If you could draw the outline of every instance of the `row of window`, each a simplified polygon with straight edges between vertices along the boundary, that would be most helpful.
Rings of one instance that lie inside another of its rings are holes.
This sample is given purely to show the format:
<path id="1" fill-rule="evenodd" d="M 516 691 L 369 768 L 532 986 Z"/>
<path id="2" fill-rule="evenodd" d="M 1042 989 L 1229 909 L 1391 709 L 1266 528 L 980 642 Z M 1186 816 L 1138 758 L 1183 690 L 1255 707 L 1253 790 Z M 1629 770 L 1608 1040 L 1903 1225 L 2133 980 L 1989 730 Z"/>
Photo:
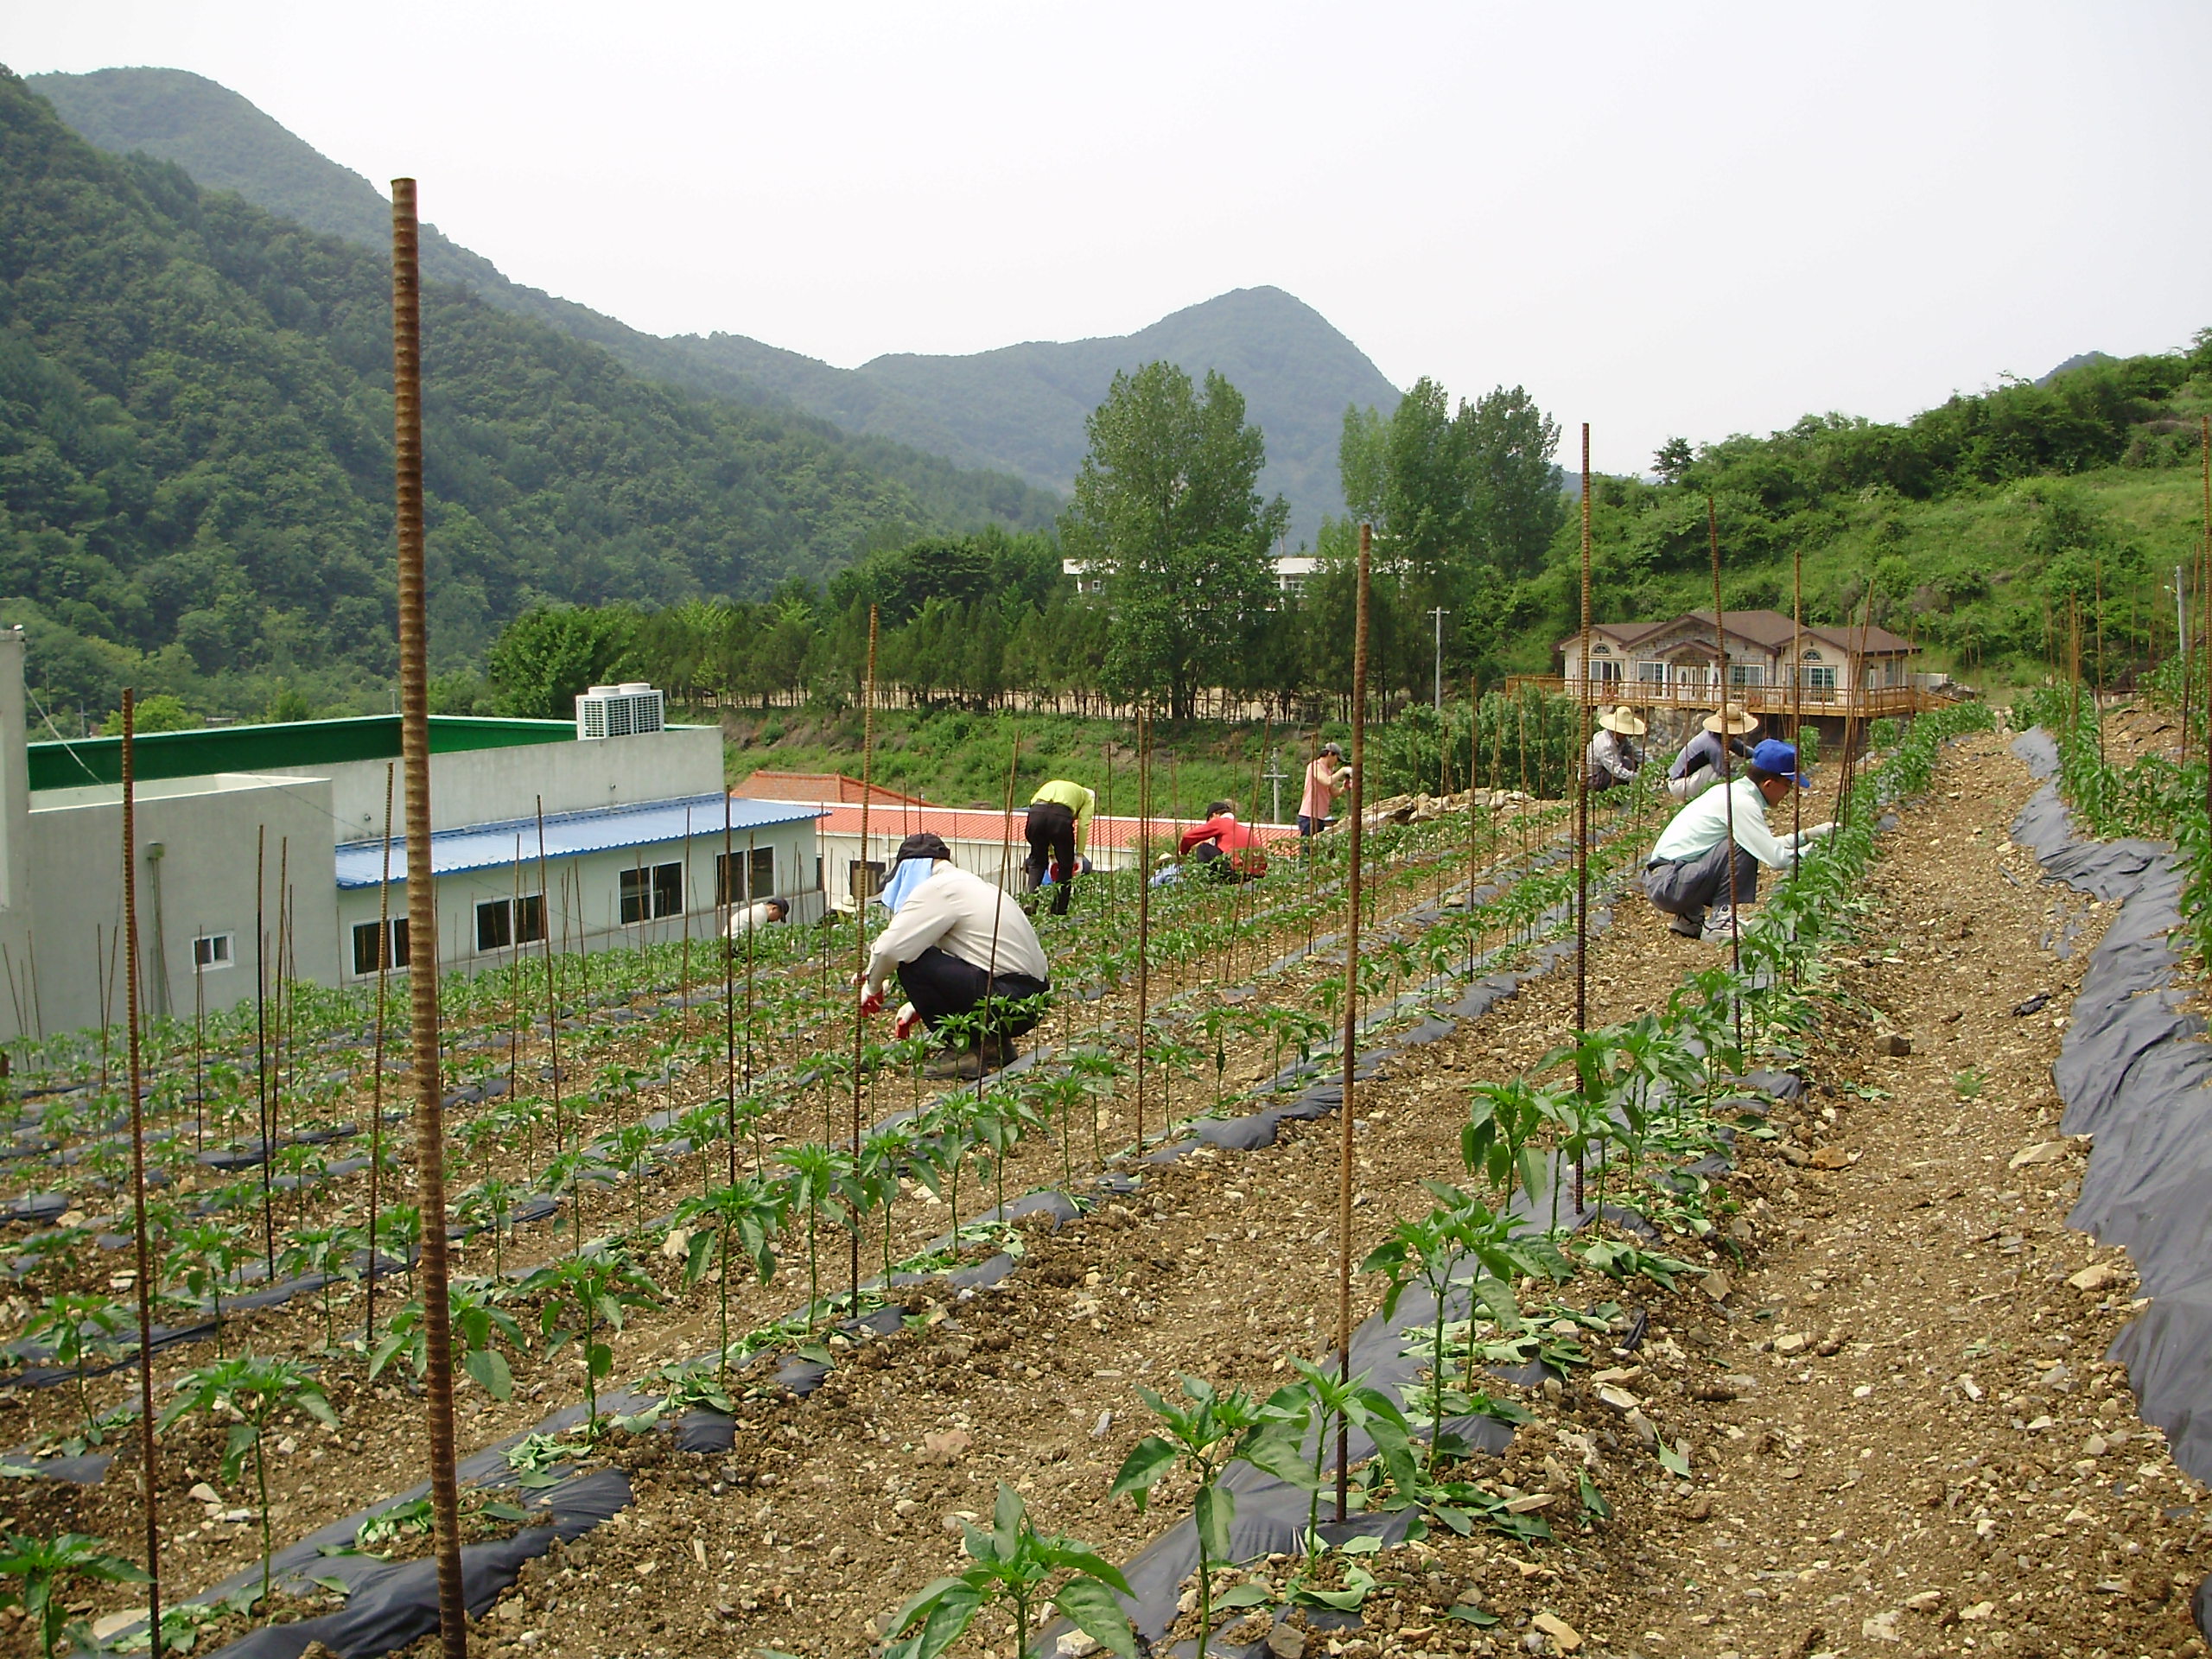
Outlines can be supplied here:
<path id="1" fill-rule="evenodd" d="M 1658 661 L 1639 661 L 1634 664 L 1636 683 L 1642 685 L 1702 687 L 1711 684 L 1713 677 L 1709 664 L 1673 664 Z M 1765 664 L 1731 663 L 1728 671 L 1728 684 L 1737 688 L 1762 688 L 1769 683 Z M 1806 664 L 1801 669 L 1802 684 L 1811 690 L 1834 690 L 1837 685 L 1837 670 L 1834 665 Z M 1592 655 L 1592 677 L 1596 681 L 1620 683 L 1624 678 L 1624 664 Z M 1788 685 L 1786 675 L 1776 683 Z M 1897 683 L 1894 671 L 1890 683 Z"/>

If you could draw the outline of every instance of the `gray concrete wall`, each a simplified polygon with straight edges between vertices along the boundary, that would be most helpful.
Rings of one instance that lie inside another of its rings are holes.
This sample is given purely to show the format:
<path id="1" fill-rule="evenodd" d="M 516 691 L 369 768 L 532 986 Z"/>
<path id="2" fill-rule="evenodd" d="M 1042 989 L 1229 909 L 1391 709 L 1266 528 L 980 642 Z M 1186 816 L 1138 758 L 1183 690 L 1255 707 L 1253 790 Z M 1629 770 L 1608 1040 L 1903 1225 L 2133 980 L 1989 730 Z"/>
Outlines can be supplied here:
<path id="1" fill-rule="evenodd" d="M 194 1006 L 194 939 L 201 935 L 232 934 L 231 966 L 210 968 L 199 977 L 207 1007 L 225 1007 L 253 996 L 258 954 L 256 929 L 256 844 L 261 835 L 263 911 L 274 975 L 281 864 L 288 866 L 300 977 L 321 983 L 336 983 L 336 938 L 329 850 L 330 786 L 324 780 L 225 774 L 212 778 L 156 781 L 138 791 L 137 823 L 141 968 L 147 1013 L 190 1017 Z M 122 921 L 120 789 L 113 785 L 41 792 L 29 815 L 31 864 L 38 887 L 37 1015 L 46 1033 L 97 1024 L 103 1016 L 101 985 L 114 964 L 117 982 L 105 1009 L 111 1020 L 122 1018 L 121 958 L 113 938 Z"/>
<path id="2" fill-rule="evenodd" d="M 432 755 L 430 798 L 433 830 L 532 817 L 541 797 L 547 814 L 718 792 L 723 786 L 722 742 L 718 728 L 685 727 L 622 738 L 537 744 Z M 376 838 L 383 831 L 387 762 L 354 761 L 296 770 L 296 775 L 328 778 L 334 791 L 329 844 Z M 393 833 L 404 832 L 404 784 L 394 761 Z"/>

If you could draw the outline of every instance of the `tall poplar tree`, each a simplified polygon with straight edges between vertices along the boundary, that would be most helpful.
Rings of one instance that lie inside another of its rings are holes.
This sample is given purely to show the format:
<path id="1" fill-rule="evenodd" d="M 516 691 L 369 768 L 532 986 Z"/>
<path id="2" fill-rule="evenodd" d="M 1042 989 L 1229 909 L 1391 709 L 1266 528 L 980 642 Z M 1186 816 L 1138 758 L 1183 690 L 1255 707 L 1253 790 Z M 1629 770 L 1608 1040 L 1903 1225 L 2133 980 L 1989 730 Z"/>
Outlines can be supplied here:
<path id="1" fill-rule="evenodd" d="M 1165 697 L 1171 717 L 1190 718 L 1200 689 L 1235 679 L 1235 658 L 1276 593 L 1269 550 L 1285 531 L 1289 510 L 1281 497 L 1264 503 L 1255 486 L 1265 457 L 1262 434 L 1246 422 L 1243 397 L 1222 375 L 1209 371 L 1202 395 L 1182 368 L 1157 362 L 1116 376 L 1107 398 L 1086 423 L 1090 443 L 1060 528 L 1066 555 L 1105 574 L 1109 609 L 1107 671 L 1109 682 L 1122 695 Z"/>

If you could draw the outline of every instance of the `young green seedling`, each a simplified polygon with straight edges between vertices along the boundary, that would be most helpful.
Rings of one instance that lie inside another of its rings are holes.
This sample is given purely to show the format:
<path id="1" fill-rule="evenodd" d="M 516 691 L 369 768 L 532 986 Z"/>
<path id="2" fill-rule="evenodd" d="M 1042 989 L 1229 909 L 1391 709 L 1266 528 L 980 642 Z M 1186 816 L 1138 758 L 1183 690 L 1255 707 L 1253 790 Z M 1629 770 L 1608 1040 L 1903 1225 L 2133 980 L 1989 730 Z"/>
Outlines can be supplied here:
<path id="1" fill-rule="evenodd" d="M 261 1603 L 267 1611 L 272 1550 L 264 1442 L 269 1427 L 280 1413 L 299 1411 L 334 1429 L 340 1423 L 319 1382 L 304 1369 L 290 1361 L 267 1359 L 246 1353 L 188 1373 L 178 1382 L 179 1397 L 162 1415 L 158 1427 L 164 1431 L 187 1413 L 198 1412 L 213 1420 L 226 1413 L 237 1419 L 230 1424 L 219 1477 L 227 1483 L 238 1479 L 248 1452 L 253 1459 L 261 1544 L 262 1573 Z"/>
<path id="2" fill-rule="evenodd" d="M 1057 1575 L 1065 1574 L 1048 1602 L 1100 1647 L 1128 1659 L 1137 1655 L 1135 1637 L 1114 1595 L 1133 1593 L 1120 1571 L 1075 1539 L 1038 1533 L 1018 1492 L 1001 1483 L 988 1533 L 963 1522 L 964 1548 L 976 1567 L 932 1581 L 905 1605 L 894 1618 L 891 1634 L 899 1639 L 886 1649 L 882 1659 L 936 1659 L 964 1633 L 978 1611 L 1001 1599 L 1013 1608 L 1016 1656 L 1028 1652 L 1030 1630 L 1046 1586 Z"/>
<path id="3" fill-rule="evenodd" d="M 516 1319 L 497 1302 L 498 1285 L 480 1281 L 454 1281 L 448 1285 L 449 1324 L 453 1346 L 460 1354 L 463 1370 L 497 1400 L 512 1398 L 512 1381 L 509 1363 L 493 1343 L 499 1338 L 518 1350 L 527 1349 L 527 1339 Z M 428 1363 L 423 1308 L 420 1301 L 410 1301 L 392 1318 L 372 1358 L 368 1376 L 372 1382 L 397 1357 L 403 1357 L 418 1382 L 425 1374 Z"/>
<path id="4" fill-rule="evenodd" d="M 16 1580 L 21 1588 L 0 1593 L 0 1607 L 21 1605 L 39 1637 L 42 1659 L 54 1659 L 66 1636 L 76 1645 L 90 1645 L 89 1632 L 69 1622 L 67 1586 L 79 1580 L 137 1583 L 149 1582 L 148 1573 L 130 1561 L 106 1553 L 104 1541 L 81 1534 L 66 1533 L 52 1538 L 0 1537 L 0 1576 Z"/>

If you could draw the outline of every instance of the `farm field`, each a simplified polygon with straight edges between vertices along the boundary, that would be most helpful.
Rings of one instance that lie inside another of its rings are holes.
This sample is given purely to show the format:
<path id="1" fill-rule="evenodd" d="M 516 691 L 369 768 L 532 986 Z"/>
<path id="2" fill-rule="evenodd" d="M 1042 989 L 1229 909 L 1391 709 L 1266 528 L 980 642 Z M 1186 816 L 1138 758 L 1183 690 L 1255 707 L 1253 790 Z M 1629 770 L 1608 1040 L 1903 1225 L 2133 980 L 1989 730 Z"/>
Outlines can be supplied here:
<path id="1" fill-rule="evenodd" d="M 1385 1548 L 1278 1549 L 1209 1580 L 1215 1651 L 1246 1651 L 1288 1601 L 1273 1653 L 2195 1652 L 2186 1600 L 2208 1565 L 2201 1492 L 2167 1460 L 2103 1352 L 2130 1308 L 2126 1259 L 2064 1230 L 2082 1162 L 2059 1135 L 2048 1069 L 2099 914 L 2049 886 L 2005 833 L 2031 781 L 1994 734 L 1890 760 L 1920 768 L 1891 834 L 1838 846 L 1823 918 L 1777 901 L 1745 946 L 1756 993 L 1630 897 L 1591 941 L 1586 1090 L 1618 1109 L 1580 1113 L 1557 1050 L 1574 1032 L 1563 808 L 1519 801 L 1383 829 L 1371 838 L 1360 1003 L 1368 1054 L 1352 1123 L 1354 1264 L 1395 1236 L 1408 1249 L 1353 1277 L 1353 1318 L 1376 1313 L 1389 1285 L 1478 1244 L 1484 1298 L 1409 1327 L 1401 1438 L 1360 1469 L 1354 1497 Z M 1040 919 L 1059 995 L 1022 1069 L 949 1094 L 916 1076 L 923 1052 L 851 1035 L 852 931 L 772 937 L 755 961 L 727 963 L 704 943 L 610 958 L 531 960 L 449 989 L 450 1185 L 480 1351 L 459 1393 L 464 1457 L 561 1417 L 510 1456 L 482 1535 L 510 1535 L 564 1473 L 619 1469 L 632 1496 L 607 1524 L 531 1561 L 472 1631 L 472 1649 L 503 1654 L 862 1653 L 883 1645 L 901 1604 L 960 1560 L 962 1522 L 988 1527 L 1001 1483 L 1035 1522 L 1125 1565 L 1192 1510 L 1192 1482 L 1170 1473 L 1145 1511 L 1109 1492 L 1181 1373 L 1294 1410 L 1298 1369 L 1334 1345 L 1338 1120 L 1321 1090 L 1344 1012 L 1338 852 L 1246 887 L 1155 889 L 1140 989 L 1135 887 L 1092 887 L 1065 922 Z M 410 1294 L 404 1077 L 386 1058 L 381 1135 L 369 1007 L 302 988 L 272 1029 L 276 1158 L 262 1165 L 251 1012 L 162 1034 L 149 1112 L 166 1141 L 164 1319 L 183 1326 L 264 1281 L 334 1277 L 156 1354 L 156 1400 L 188 1402 L 226 1355 L 292 1361 L 244 1455 L 235 1413 L 186 1409 L 161 1437 L 165 1602 L 236 1578 L 257 1592 L 264 1527 L 277 1548 L 404 1491 L 424 1461 L 406 1344 L 369 1374 Z M 35 1218 L 10 1228 L 10 1334 L 46 1346 L 0 1401 L 0 1442 L 35 1453 L 117 1453 L 98 1485 L 17 1477 L 7 1490 L 16 1533 L 92 1533 L 127 1555 L 138 1516 L 121 1274 L 111 1053 L 108 1088 L 22 1097 L 9 1194 L 47 1194 Z M 1805 1077 L 1802 1096 L 1745 1096 L 1726 1063 L 1740 995 L 1756 1058 Z M 376 1339 L 364 1342 L 369 1142 L 393 1134 L 380 1176 Z M 1654 825 L 1600 813 L 1593 882 L 1634 867 Z M 71 1038 L 18 1058 L 17 1077 L 98 1076 L 98 1047 Z M 68 1593 L 92 1618 L 143 1604 L 132 1585 L 79 1581 Z M 276 1617 L 324 1614 L 338 1599 L 289 1570 Z M 994 1607 L 950 1650 L 1010 1654 L 1016 1633 Z M 404 1559 L 424 1546 L 396 1516 L 361 1546 Z M 1081 1203 L 1016 1218 L 997 1207 L 1047 1188 Z M 256 1618 L 234 1610 L 199 1634 L 203 1652 Z M 1438 1423 L 1503 1453 L 1428 1447 Z"/>

